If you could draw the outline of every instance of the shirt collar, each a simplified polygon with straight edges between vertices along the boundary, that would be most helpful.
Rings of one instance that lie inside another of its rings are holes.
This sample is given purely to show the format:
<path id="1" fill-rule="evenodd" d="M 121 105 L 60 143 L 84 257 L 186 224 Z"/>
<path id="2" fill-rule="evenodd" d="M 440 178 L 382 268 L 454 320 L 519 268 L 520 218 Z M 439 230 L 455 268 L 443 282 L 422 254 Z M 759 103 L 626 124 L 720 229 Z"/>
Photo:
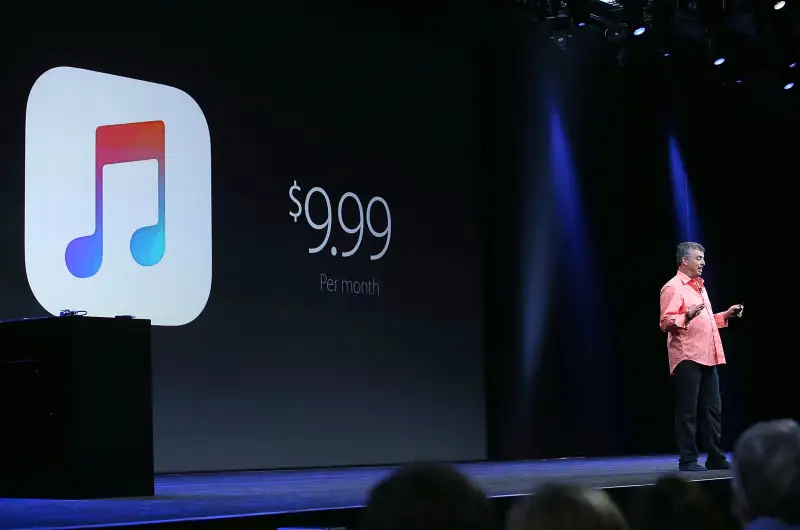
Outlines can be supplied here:
<path id="1" fill-rule="evenodd" d="M 704 287 L 704 280 L 700 277 L 693 279 L 681 271 L 679 270 L 676 275 L 681 281 L 685 285 L 690 284 L 694 281 L 700 288 Z"/>

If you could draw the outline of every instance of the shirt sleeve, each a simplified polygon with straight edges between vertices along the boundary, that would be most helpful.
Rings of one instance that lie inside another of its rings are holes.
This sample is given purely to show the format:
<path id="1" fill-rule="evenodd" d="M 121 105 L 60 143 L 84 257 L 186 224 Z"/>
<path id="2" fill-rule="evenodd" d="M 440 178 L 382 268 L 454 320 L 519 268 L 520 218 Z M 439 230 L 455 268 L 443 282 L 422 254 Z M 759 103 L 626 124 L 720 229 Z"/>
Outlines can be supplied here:
<path id="1" fill-rule="evenodd" d="M 714 319 L 718 328 L 724 328 L 728 326 L 728 321 L 725 316 L 725 315 L 724 311 L 723 313 L 718 313 L 714 314 Z"/>
<path id="2" fill-rule="evenodd" d="M 660 298 L 660 329 L 665 332 L 676 331 L 682 329 L 686 329 L 686 313 L 682 296 L 670 284 L 661 289 Z"/>

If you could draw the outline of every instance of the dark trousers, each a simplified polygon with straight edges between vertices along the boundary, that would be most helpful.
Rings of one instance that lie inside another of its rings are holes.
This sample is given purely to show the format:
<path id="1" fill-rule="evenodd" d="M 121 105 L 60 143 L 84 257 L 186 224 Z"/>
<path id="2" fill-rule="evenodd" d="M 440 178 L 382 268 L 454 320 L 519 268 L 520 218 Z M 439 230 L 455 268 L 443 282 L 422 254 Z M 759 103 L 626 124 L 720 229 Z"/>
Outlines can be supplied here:
<path id="1" fill-rule="evenodd" d="M 717 367 L 701 365 L 691 361 L 681 361 L 674 371 L 673 377 L 675 388 L 675 433 L 680 456 L 680 463 L 685 464 L 696 462 L 698 458 L 698 449 L 696 443 L 698 420 L 703 448 L 708 454 L 708 459 L 712 462 L 719 462 L 725 459 L 721 441 L 721 400 Z"/>

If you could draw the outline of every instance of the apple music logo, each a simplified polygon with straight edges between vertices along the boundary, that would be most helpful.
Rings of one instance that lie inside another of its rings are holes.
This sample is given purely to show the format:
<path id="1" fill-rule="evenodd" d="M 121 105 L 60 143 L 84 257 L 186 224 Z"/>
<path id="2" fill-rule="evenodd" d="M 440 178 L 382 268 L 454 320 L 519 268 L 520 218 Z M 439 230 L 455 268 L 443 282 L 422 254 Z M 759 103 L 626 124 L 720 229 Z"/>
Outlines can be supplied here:
<path id="1" fill-rule="evenodd" d="M 209 299 L 212 277 L 211 173 L 210 135 L 206 119 L 196 102 L 185 92 L 168 86 L 75 68 L 59 67 L 47 71 L 34 83 L 29 96 L 26 115 L 25 190 L 25 259 L 28 282 L 36 298 L 49 313 L 57 316 L 62 309 L 84 310 L 93 316 L 131 315 L 152 320 L 153 325 L 176 326 L 188 324 L 200 315 Z"/>

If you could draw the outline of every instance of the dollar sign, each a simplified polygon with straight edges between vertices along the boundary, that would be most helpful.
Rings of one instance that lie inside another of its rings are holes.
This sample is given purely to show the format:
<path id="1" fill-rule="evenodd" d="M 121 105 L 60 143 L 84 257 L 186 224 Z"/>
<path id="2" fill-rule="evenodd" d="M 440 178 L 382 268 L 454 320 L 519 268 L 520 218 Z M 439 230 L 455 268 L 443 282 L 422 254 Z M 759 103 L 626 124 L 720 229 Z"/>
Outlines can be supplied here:
<path id="1" fill-rule="evenodd" d="M 293 218 L 295 223 L 297 222 L 297 218 L 301 215 L 302 207 L 300 201 L 296 198 L 295 198 L 293 194 L 295 190 L 299 191 L 301 188 L 297 184 L 296 179 L 293 184 L 289 189 L 289 196 L 292 201 L 296 204 L 298 208 L 296 212 L 290 211 L 289 214 Z"/>

